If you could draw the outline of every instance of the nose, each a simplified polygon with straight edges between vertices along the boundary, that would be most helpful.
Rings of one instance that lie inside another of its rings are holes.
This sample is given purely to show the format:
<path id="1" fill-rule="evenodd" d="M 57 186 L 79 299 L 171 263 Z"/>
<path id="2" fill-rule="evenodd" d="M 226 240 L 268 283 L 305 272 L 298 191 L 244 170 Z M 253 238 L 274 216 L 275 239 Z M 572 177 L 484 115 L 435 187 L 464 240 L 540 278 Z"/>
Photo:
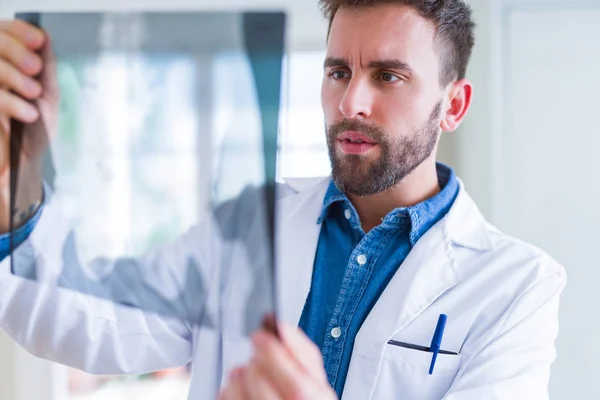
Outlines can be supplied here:
<path id="1" fill-rule="evenodd" d="M 339 106 L 340 112 L 347 118 L 366 119 L 370 117 L 373 100 L 373 96 L 368 83 L 359 79 L 353 77 L 348 84 L 345 92 Z"/>

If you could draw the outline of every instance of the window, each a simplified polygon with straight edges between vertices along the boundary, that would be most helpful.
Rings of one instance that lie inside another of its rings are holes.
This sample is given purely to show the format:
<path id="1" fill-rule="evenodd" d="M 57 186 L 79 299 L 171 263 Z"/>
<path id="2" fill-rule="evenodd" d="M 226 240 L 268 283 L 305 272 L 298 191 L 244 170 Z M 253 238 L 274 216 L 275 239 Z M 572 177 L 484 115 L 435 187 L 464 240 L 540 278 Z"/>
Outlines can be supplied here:
<path id="1" fill-rule="evenodd" d="M 330 175 L 330 165 L 326 143 L 325 126 L 320 97 L 320 90 L 323 73 L 322 67 L 325 56 L 325 50 L 317 50 L 313 51 L 301 51 L 292 53 L 289 58 L 286 100 L 287 104 L 284 108 L 284 124 L 280 140 L 280 147 L 279 176 L 283 178 L 298 177 L 318 177 Z"/>

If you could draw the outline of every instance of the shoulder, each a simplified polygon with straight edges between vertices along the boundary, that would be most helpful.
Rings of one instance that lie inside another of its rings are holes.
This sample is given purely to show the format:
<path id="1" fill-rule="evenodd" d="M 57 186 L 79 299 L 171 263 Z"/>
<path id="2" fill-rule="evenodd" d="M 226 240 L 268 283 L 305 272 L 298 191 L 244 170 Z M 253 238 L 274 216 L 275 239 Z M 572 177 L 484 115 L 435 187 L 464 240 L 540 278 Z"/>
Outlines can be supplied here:
<path id="1" fill-rule="evenodd" d="M 473 351 L 475 355 L 482 346 L 486 346 L 509 330 L 527 320 L 529 329 L 550 329 L 557 321 L 557 309 L 560 297 L 567 283 L 565 268 L 545 250 L 531 243 L 503 232 L 482 217 L 475 216 L 474 207 L 470 207 L 471 219 L 462 214 L 460 221 L 463 225 L 463 231 L 472 233 L 473 238 L 464 234 L 459 242 L 453 242 L 449 253 L 460 277 L 453 296 L 448 296 L 456 302 L 456 308 L 467 315 L 470 322 L 466 327 L 468 337 L 464 346 L 465 354 Z"/>
<path id="2" fill-rule="evenodd" d="M 564 267 L 546 251 L 533 244 L 505 233 L 487 221 L 486 228 L 494 246 L 492 254 L 507 261 L 505 266 L 510 272 L 521 275 L 528 275 L 536 280 L 551 278 L 561 281 L 566 281 L 566 273 Z"/>
<path id="3" fill-rule="evenodd" d="M 472 281 L 478 279 L 480 284 L 498 282 L 510 283 L 517 291 L 525 290 L 527 286 L 546 279 L 555 280 L 557 285 L 562 286 L 566 280 L 566 275 L 564 267 L 545 251 L 533 244 L 520 239 L 503 232 L 484 218 L 477 208 L 474 202 L 461 185 L 461 190 L 447 218 L 447 232 L 453 245 L 452 252 L 463 279 Z"/>
<path id="4" fill-rule="evenodd" d="M 567 278 L 565 268 L 547 252 L 533 244 L 505 233 L 490 223 L 486 221 L 484 229 L 492 245 L 486 251 L 469 251 L 461 248 L 455 249 L 455 255 L 463 275 L 463 279 L 490 288 L 490 294 L 495 293 L 506 298 L 517 298 L 531 289 L 541 284 L 553 287 L 556 293 L 560 293 L 566 284 Z"/>

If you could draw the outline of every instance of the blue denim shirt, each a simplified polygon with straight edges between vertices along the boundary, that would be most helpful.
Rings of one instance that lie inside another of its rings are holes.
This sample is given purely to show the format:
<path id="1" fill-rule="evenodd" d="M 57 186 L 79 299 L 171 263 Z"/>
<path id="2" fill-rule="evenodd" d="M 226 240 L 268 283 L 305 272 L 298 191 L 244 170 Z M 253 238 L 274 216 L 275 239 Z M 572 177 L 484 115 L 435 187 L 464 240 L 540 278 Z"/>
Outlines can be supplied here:
<path id="1" fill-rule="evenodd" d="M 16 230 L 13 238 L 15 247 L 23 243 L 29 236 L 33 230 L 42 214 L 43 210 L 43 205 L 37 208 L 38 209 L 32 218 L 30 218 L 28 222 Z M 11 234 L 8 233 L 0 235 L 0 261 L 7 257 L 10 253 L 10 235 Z"/>
<path id="2" fill-rule="evenodd" d="M 322 224 L 316 254 L 310 291 L 301 316 L 299 325 L 316 344 L 321 348 L 328 380 L 337 393 L 341 397 L 349 367 L 355 338 L 361 326 L 389 282 L 419 238 L 448 212 L 459 190 L 458 181 L 452 169 L 439 163 L 437 169 L 439 184 L 442 189 L 437 195 L 415 206 L 395 209 L 384 218 L 381 224 L 366 234 L 362 228 L 357 212 L 347 197 L 331 182 L 326 193 L 321 214 L 317 222 Z"/>

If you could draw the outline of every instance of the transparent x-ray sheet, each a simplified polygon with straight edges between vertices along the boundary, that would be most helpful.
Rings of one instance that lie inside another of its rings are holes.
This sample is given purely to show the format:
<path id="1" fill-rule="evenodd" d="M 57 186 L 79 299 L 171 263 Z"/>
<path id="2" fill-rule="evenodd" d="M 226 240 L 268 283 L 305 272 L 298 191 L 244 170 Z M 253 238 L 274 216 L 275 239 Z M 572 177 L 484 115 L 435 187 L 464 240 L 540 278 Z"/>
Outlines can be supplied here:
<path id="1" fill-rule="evenodd" d="M 265 315 L 274 311 L 273 268 L 274 190 L 283 49 L 284 15 L 280 13 L 41 13 L 18 14 L 17 17 L 39 24 L 51 37 L 54 57 L 44 71 L 59 84 L 60 100 L 57 109 L 58 124 L 53 125 L 53 118 L 45 115 L 42 123 L 13 127 L 12 148 L 20 147 L 20 169 L 12 178 L 15 205 L 36 182 L 31 181 L 28 140 L 35 139 L 40 147 L 49 138 L 43 158 L 44 201 L 41 216 L 28 240 L 23 242 L 22 212 L 13 214 L 13 241 L 12 274 L 114 302 L 115 307 L 136 308 L 198 324 L 218 326 L 224 312 L 239 312 L 237 327 L 246 334 L 258 327 Z M 230 287 L 232 273 L 242 278 L 235 287 Z M 217 312 L 208 312 L 209 299 L 213 299 Z"/>

